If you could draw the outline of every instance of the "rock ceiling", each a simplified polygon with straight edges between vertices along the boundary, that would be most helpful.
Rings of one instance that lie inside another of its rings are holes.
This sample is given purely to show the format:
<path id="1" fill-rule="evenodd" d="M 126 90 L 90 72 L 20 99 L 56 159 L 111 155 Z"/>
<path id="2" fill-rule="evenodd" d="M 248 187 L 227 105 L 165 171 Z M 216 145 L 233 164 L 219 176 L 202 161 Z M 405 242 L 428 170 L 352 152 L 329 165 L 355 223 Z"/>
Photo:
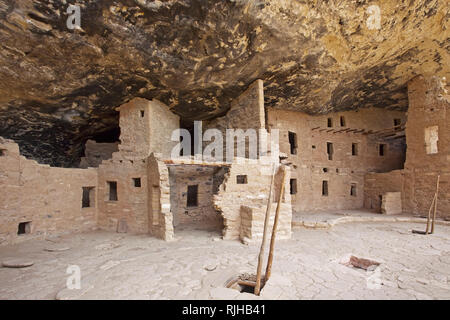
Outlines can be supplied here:
<path id="1" fill-rule="evenodd" d="M 24 155 L 52 165 L 69 166 L 77 162 L 86 139 L 117 135 L 118 116 L 115 108 L 134 97 L 158 98 L 184 119 L 206 119 L 224 114 L 229 107 L 230 100 L 238 95 L 255 79 L 263 79 L 265 87 L 265 106 L 302 111 L 315 114 L 374 106 L 403 110 L 407 109 L 406 82 L 417 74 L 449 76 L 449 5 L 447 0 L 381 0 L 377 1 L 319 0 L 292 1 L 272 0 L 198 1 L 104 0 L 74 1 L 66 0 L 0 0 L 0 136 L 17 140 Z M 67 26 L 69 4 L 80 5 L 81 27 L 70 30 Z M 376 26 L 376 11 L 368 8 L 374 5 L 380 9 L 380 25 Z"/>

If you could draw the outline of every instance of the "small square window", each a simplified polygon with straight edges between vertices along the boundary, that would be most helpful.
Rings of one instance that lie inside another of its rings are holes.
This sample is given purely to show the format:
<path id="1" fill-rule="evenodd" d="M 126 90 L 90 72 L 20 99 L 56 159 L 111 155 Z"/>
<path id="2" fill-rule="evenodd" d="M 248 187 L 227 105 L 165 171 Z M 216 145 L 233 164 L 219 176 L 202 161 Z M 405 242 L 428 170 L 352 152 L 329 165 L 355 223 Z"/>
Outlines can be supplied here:
<path id="1" fill-rule="evenodd" d="M 328 160 L 333 160 L 333 143 L 327 142 L 327 148 Z"/>
<path id="2" fill-rule="evenodd" d="M 107 182 L 109 189 L 109 201 L 118 201 L 117 188 L 117 182 L 115 181 L 107 181 Z"/>
<path id="3" fill-rule="evenodd" d="M 322 196 L 328 196 L 328 181 L 324 180 L 323 182 L 322 180 Z"/>
<path id="4" fill-rule="evenodd" d="M 18 230 L 17 234 L 20 235 L 27 234 L 31 233 L 31 222 L 20 222 L 18 226 Z"/>
<path id="5" fill-rule="evenodd" d="M 297 194 L 297 179 L 290 179 L 290 194 L 295 195 L 293 194 Z"/>
<path id="6" fill-rule="evenodd" d="M 329 127 L 333 127 L 333 123 L 332 118 L 328 118 L 327 121 L 327 126 Z"/>
<path id="7" fill-rule="evenodd" d="M 135 187 L 140 188 L 141 186 L 141 178 L 132 178 L 134 186 Z"/>
<path id="8" fill-rule="evenodd" d="M 358 144 L 356 143 L 352 143 L 352 156 L 354 156 L 358 155 Z"/>
<path id="9" fill-rule="evenodd" d="M 351 186 L 350 190 L 350 194 L 351 196 L 355 196 L 356 198 L 356 184 L 352 183 Z"/>
<path id="10" fill-rule="evenodd" d="M 288 138 L 290 146 L 290 153 L 294 155 L 297 154 L 297 137 L 296 133 L 288 131 Z"/>
<path id="11" fill-rule="evenodd" d="M 198 205 L 198 185 L 190 185 L 192 186 L 188 186 L 187 193 L 187 207 L 197 207 Z"/>
<path id="12" fill-rule="evenodd" d="M 246 184 L 248 183 L 247 179 L 247 175 L 237 175 L 236 178 L 236 183 L 239 184 Z"/>
<path id="13" fill-rule="evenodd" d="M 93 187 L 82 187 L 82 208 L 91 207 L 93 207 L 95 202 L 95 198 L 94 193 L 95 188 Z"/>
<path id="14" fill-rule="evenodd" d="M 386 145 L 384 144 L 379 144 L 379 156 L 385 156 L 386 152 Z"/>

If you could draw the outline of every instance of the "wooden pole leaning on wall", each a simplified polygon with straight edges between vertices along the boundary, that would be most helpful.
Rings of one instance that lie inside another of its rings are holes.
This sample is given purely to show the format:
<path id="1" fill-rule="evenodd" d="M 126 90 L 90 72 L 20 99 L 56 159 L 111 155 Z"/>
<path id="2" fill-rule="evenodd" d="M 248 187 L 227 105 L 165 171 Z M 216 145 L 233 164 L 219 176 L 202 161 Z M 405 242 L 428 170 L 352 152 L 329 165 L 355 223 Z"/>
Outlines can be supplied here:
<path id="1" fill-rule="evenodd" d="M 425 233 L 426 236 L 429 232 L 431 220 L 431 212 L 434 205 L 436 194 L 435 196 L 434 194 L 433 199 L 428 212 L 426 228 Z"/>
<path id="2" fill-rule="evenodd" d="M 271 273 L 271 269 L 272 265 L 274 248 L 276 236 L 277 227 L 278 223 L 279 215 L 281 204 L 285 189 L 286 174 L 286 168 L 283 166 L 281 166 L 282 173 L 282 177 L 280 191 L 278 198 L 277 206 L 274 221 L 271 240 L 267 265 L 265 276 L 265 282 L 269 280 Z"/>
<path id="3" fill-rule="evenodd" d="M 257 273 L 256 278 L 256 283 L 254 291 L 255 296 L 260 294 L 261 284 L 261 275 L 265 244 L 267 236 L 267 230 L 269 222 L 271 206 L 272 202 L 272 191 L 274 183 L 274 178 L 276 170 L 276 166 L 274 163 L 272 174 L 270 187 L 269 192 L 268 201 L 266 211 L 265 219 L 264 223 L 263 236 L 262 242 L 258 259 Z"/>
<path id="4" fill-rule="evenodd" d="M 432 234 L 434 233 L 435 219 L 436 219 L 437 205 L 439 189 L 440 176 L 439 174 L 437 178 L 436 191 L 434 201 L 434 210 L 432 222 L 431 226 L 431 230 L 430 234 Z"/>
<path id="5" fill-rule="evenodd" d="M 437 200 L 439 189 L 439 185 L 440 175 L 438 175 L 436 189 L 436 191 L 433 197 L 428 213 L 427 219 L 426 230 L 424 231 L 412 230 L 412 233 L 425 235 L 432 234 L 434 231 L 434 225 L 436 216 L 437 206 Z M 431 214 L 432 210 L 434 210 L 433 214 L 433 218 L 431 218 Z M 430 223 L 431 225 L 431 230 L 429 233 L 430 227 Z"/>

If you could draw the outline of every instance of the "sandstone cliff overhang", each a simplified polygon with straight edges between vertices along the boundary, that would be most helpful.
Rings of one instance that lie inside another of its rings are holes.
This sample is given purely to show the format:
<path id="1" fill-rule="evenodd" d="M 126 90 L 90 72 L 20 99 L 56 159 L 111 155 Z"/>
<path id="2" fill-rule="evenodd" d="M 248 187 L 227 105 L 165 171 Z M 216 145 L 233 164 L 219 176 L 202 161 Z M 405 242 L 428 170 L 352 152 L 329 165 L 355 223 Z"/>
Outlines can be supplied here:
<path id="1" fill-rule="evenodd" d="M 18 142 L 24 155 L 52 165 L 69 166 L 78 162 L 85 140 L 103 135 L 117 137 L 118 115 L 113 109 L 137 96 L 162 101 L 184 119 L 210 119 L 225 113 L 231 100 L 244 91 L 258 77 L 265 82 L 265 106 L 306 112 L 312 114 L 361 108 L 370 106 L 403 110 L 407 108 L 406 82 L 418 74 L 449 76 L 449 8 L 446 0 L 379 1 L 380 27 L 367 24 L 374 11 L 369 11 L 372 1 L 245 1 L 210 1 L 94 0 L 86 1 L 0 0 L 0 135 Z M 68 3 L 81 5 L 81 27 L 70 31 L 66 24 Z"/>

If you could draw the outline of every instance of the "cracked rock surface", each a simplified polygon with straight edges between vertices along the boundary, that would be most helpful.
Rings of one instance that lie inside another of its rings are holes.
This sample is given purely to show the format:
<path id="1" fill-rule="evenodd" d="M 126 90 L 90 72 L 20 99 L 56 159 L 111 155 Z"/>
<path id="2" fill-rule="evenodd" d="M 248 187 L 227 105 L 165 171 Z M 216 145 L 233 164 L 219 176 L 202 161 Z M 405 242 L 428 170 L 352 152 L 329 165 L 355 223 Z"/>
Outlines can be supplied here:
<path id="1" fill-rule="evenodd" d="M 34 260 L 34 266 L 21 269 L 0 268 L 0 299 L 212 299 L 260 299 L 253 295 L 224 287 L 227 280 L 244 273 L 255 273 L 260 244 L 244 245 L 237 241 L 216 241 L 218 233 L 194 230 L 176 231 L 177 242 L 166 242 L 145 236 L 121 235 L 114 233 L 99 232 L 59 237 L 56 242 L 72 249 L 59 252 L 44 251 L 49 241 L 34 241 L 0 248 L 0 260 L 23 257 Z M 448 226 L 439 226 L 434 234 L 427 236 L 412 234 L 411 229 L 423 228 L 423 224 L 405 223 L 355 223 L 335 226 L 332 230 L 294 230 L 293 239 L 276 242 L 272 276 L 263 289 L 260 298 L 265 299 L 450 299 L 450 235 Z M 352 255 L 381 262 L 374 270 L 367 271 L 342 265 Z M 69 265 L 79 265 L 81 273 L 81 288 L 72 290 L 66 289 L 66 281 L 69 276 L 66 272 Z M 207 267 L 213 264 L 217 267 L 209 271 Z"/>
<path id="2" fill-rule="evenodd" d="M 265 106 L 308 112 L 314 114 L 373 106 L 402 110 L 407 108 L 406 82 L 417 74 L 449 76 L 449 8 L 446 0 L 379 0 L 380 24 L 373 24 L 372 1 L 326 1 L 230 0 L 226 1 L 178 0 L 163 1 L 143 0 L 66 0 L 0 0 L 0 135 L 18 141 L 23 154 L 44 163 L 61 166 L 70 166 L 78 162 L 84 141 L 104 135 L 117 136 L 118 115 L 113 109 L 137 96 L 160 99 L 183 118 L 200 120 L 216 117 L 227 111 L 230 100 L 242 93 L 250 83 L 259 78 L 265 82 Z M 81 25 L 72 31 L 66 27 L 68 4 L 80 5 Z"/>

